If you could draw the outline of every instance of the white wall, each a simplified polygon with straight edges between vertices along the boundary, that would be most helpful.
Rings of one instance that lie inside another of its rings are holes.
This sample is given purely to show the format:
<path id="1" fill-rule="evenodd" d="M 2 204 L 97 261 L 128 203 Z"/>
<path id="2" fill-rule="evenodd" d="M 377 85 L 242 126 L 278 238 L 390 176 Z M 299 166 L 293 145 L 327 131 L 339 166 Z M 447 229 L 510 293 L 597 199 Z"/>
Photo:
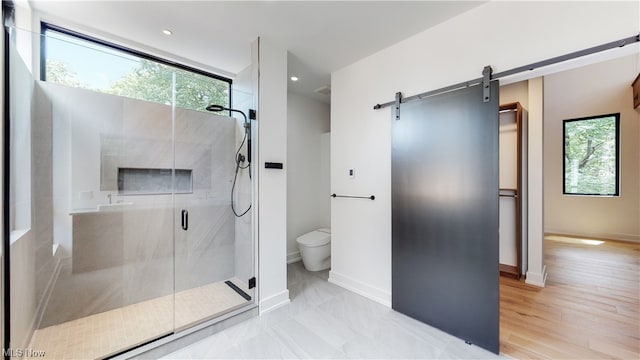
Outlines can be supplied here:
<path id="1" fill-rule="evenodd" d="M 256 165 L 258 170 L 258 204 L 259 219 L 258 230 L 259 252 L 259 271 L 257 279 L 259 283 L 259 300 L 260 314 L 289 303 L 289 294 L 287 288 L 286 250 L 287 216 L 286 200 L 287 196 L 287 65 L 287 52 L 269 39 L 259 38 L 259 79 L 257 124 L 258 130 L 258 160 Z M 264 162 L 283 162 L 284 169 L 264 169 Z"/>
<path id="2" fill-rule="evenodd" d="M 9 58 L 11 70 L 9 79 L 12 88 L 11 105 L 9 109 L 13 121 L 10 135 L 12 144 L 18 144 L 22 146 L 21 151 L 15 151 L 11 153 L 10 191 L 11 195 L 9 200 L 11 209 L 10 215 L 10 230 L 28 231 L 32 224 L 32 218 L 31 203 L 32 197 L 31 180 L 32 176 L 31 167 L 31 125 L 32 110 L 30 105 L 34 92 L 34 81 L 25 81 L 28 76 L 31 80 L 35 77 L 33 73 L 34 66 L 33 62 L 32 49 L 38 41 L 31 32 L 31 17 L 32 11 L 27 1 L 15 1 L 15 27 L 11 29 L 11 37 L 15 38 L 14 46 L 16 51 L 11 51 Z"/>
<path id="3" fill-rule="evenodd" d="M 16 43 L 11 45 L 10 67 L 11 105 L 10 113 L 12 126 L 11 133 L 11 178 L 10 217 L 15 221 L 12 229 L 10 250 L 11 262 L 11 300 L 11 347 L 23 347 L 27 345 L 44 307 L 45 291 L 52 281 L 55 265 L 52 253 L 52 235 L 51 164 L 48 160 L 51 156 L 51 118 L 46 116 L 39 116 L 34 109 L 47 105 L 40 90 L 34 86 L 34 82 L 31 51 L 34 44 L 32 34 L 28 31 L 11 29 Z M 21 1 L 16 4 L 15 14 L 16 26 L 25 29 L 30 29 L 31 10 L 27 2 Z"/>
<path id="4" fill-rule="evenodd" d="M 633 108 L 631 83 L 640 71 L 637 61 L 638 55 L 634 55 L 546 76 L 544 83 L 544 110 L 545 172 L 544 178 L 545 192 L 545 232 L 600 237 L 624 240 L 640 241 L 640 168 L 637 160 L 640 156 L 640 143 L 637 138 L 640 127 L 640 116 Z M 563 120 L 612 113 L 620 113 L 620 197 L 576 196 L 563 195 L 563 137 Z"/>
<path id="5" fill-rule="evenodd" d="M 10 143 L 20 150 L 10 152 L 10 196 L 9 200 L 10 210 L 10 230 L 26 231 L 32 227 L 32 186 L 31 182 L 32 176 L 32 133 L 32 108 L 31 104 L 34 94 L 34 84 L 29 61 L 20 49 L 31 44 L 30 33 L 21 30 L 11 29 L 15 34 L 15 43 L 10 46 L 9 62 L 10 71 L 9 80 L 11 88 L 9 113 L 11 118 L 10 137 Z M 16 8 L 17 14 L 21 13 L 22 8 Z"/>
<path id="6" fill-rule="evenodd" d="M 332 74 L 331 149 L 331 175 L 332 191 L 353 194 L 375 194 L 377 200 L 370 202 L 332 201 L 332 268 L 330 280 L 357 291 L 383 303 L 391 304 L 391 218 L 390 109 L 372 110 L 374 104 L 393 100 L 394 92 L 401 91 L 407 96 L 480 77 L 484 65 L 491 65 L 496 72 L 634 35 L 639 29 L 639 4 L 635 2 L 616 3 L 608 2 L 489 2 L 337 71 Z M 542 244 L 542 200 L 528 207 L 538 206 L 536 223 L 530 221 L 529 242 Z M 541 253 L 530 254 L 529 269 L 543 279 L 543 268 Z M 535 187 L 529 182 L 530 196 L 542 199 L 542 187 Z M 344 171 L 352 167 L 358 168 L 356 179 L 350 180 Z M 529 164 L 530 174 L 533 166 L 542 166 L 542 162 Z M 540 231 L 531 233 L 534 226 L 540 226 Z M 535 146 L 541 151 L 541 139 Z M 531 255 L 539 256 L 532 264 Z M 604 28 L 593 24 L 608 24 Z"/>
<path id="7" fill-rule="evenodd" d="M 319 195 L 321 198 L 318 205 L 321 216 L 320 222 L 322 226 L 330 228 L 331 222 L 331 201 L 327 194 L 331 194 L 330 171 L 330 132 L 327 132 L 320 135 L 320 172 L 321 176 L 319 190 Z"/>
<path id="8" fill-rule="evenodd" d="M 35 237 L 31 227 L 32 204 L 31 199 L 32 184 L 31 179 L 31 104 L 33 93 L 33 77 L 31 73 L 30 54 L 27 50 L 30 45 L 30 37 L 20 30 L 16 35 L 16 43 L 9 44 L 10 50 L 9 62 L 10 72 L 8 80 L 11 86 L 9 107 L 11 123 L 18 122 L 19 127 L 14 126 L 10 131 L 11 144 L 21 143 L 21 152 L 12 151 L 11 157 L 9 211 L 11 236 L 9 249 L 2 249 L 9 252 L 10 260 L 10 302 L 11 318 L 10 327 L 11 345 L 15 347 L 26 346 L 35 328 L 38 299 L 36 295 Z M 30 15 L 28 4 L 19 3 L 15 15 L 16 24 L 20 24 L 21 20 Z"/>
<path id="9" fill-rule="evenodd" d="M 528 158 L 528 196 L 527 200 L 528 206 L 527 210 L 528 216 L 528 262 L 526 276 L 526 283 L 538 286 L 544 286 L 546 281 L 546 267 L 544 263 L 544 235 L 543 226 L 544 222 L 543 199 L 544 188 L 543 179 L 543 153 L 544 145 L 543 132 L 544 128 L 543 115 L 543 78 L 538 77 L 528 81 L 528 102 L 529 106 L 527 154 Z"/>
<path id="10" fill-rule="evenodd" d="M 296 241 L 298 236 L 321 227 L 330 227 L 327 219 L 330 213 L 330 197 L 325 185 L 329 180 L 329 172 L 323 172 L 322 163 L 324 152 L 322 134 L 328 132 L 330 127 L 330 106 L 326 104 L 289 91 L 287 101 L 287 158 L 288 162 L 287 183 L 287 261 L 292 262 L 300 260 L 300 256 Z"/>

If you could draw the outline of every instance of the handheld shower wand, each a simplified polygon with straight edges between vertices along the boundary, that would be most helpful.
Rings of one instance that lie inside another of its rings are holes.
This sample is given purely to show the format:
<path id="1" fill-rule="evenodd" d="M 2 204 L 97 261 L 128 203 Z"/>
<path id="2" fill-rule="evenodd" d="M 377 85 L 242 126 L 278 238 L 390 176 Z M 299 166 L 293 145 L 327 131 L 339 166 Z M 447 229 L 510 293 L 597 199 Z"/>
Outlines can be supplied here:
<path id="1" fill-rule="evenodd" d="M 236 152 L 235 159 L 236 167 L 233 184 L 231 192 L 231 207 L 233 212 L 236 217 L 243 217 L 251 208 L 251 203 L 249 206 L 244 212 L 240 213 L 236 212 L 234 202 L 234 192 L 239 169 L 249 169 L 249 177 L 251 180 L 251 155 L 252 151 L 251 144 L 251 124 L 249 120 L 256 120 L 256 115 L 255 110 L 249 108 L 249 119 L 243 111 L 226 107 L 219 105 L 212 104 L 204 108 L 208 111 L 214 112 L 227 111 L 240 113 L 244 119 L 244 124 L 245 134 L 243 139 Z M 245 161 L 244 156 L 240 152 L 246 140 L 247 144 L 247 158 L 248 165 L 244 167 L 240 167 L 240 163 Z"/>

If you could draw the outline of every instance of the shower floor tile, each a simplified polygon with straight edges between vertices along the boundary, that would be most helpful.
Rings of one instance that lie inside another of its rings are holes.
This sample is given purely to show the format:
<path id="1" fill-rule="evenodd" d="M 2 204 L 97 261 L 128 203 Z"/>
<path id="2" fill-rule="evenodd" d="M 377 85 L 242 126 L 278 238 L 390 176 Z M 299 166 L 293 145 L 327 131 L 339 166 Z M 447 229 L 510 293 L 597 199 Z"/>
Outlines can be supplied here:
<path id="1" fill-rule="evenodd" d="M 175 296 L 169 295 L 59 324 L 36 330 L 31 341 L 30 348 L 37 351 L 44 351 L 45 355 L 37 359 L 90 359 L 103 358 L 144 343 L 155 338 L 181 330 L 238 308 L 249 302 L 222 281 L 176 293 Z M 234 278 L 230 280 L 244 291 L 249 293 L 240 280 Z"/>

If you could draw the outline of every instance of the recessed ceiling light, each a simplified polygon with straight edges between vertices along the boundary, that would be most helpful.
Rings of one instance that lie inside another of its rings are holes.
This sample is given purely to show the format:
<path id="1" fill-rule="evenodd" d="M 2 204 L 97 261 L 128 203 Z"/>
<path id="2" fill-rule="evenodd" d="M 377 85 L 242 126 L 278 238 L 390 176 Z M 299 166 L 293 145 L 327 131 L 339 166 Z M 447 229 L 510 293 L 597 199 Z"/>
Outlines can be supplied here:
<path id="1" fill-rule="evenodd" d="M 166 35 L 172 35 L 172 31 L 168 29 L 164 29 L 163 31 L 162 29 L 162 33 Z"/>
<path id="2" fill-rule="evenodd" d="M 298 81 L 299 79 L 299 78 L 295 76 L 291 76 L 290 80 L 294 82 Z"/>

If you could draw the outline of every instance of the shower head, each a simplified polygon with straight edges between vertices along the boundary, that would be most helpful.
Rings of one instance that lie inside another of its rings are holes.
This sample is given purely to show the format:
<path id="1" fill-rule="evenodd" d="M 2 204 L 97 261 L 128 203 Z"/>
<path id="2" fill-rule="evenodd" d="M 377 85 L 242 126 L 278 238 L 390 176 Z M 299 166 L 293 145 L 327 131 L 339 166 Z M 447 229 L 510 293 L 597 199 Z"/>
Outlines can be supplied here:
<path id="1" fill-rule="evenodd" d="M 214 112 L 227 111 L 240 113 L 243 116 L 245 123 L 249 123 L 246 115 L 243 111 L 223 106 L 223 105 L 212 104 L 207 106 L 206 106 L 205 110 L 207 111 Z M 249 109 L 249 119 L 254 120 L 256 119 L 256 111 L 252 109 Z"/>
<path id="2" fill-rule="evenodd" d="M 245 130 L 248 131 L 250 130 L 250 123 L 246 115 L 243 111 L 222 106 L 223 105 L 212 104 L 204 108 L 208 111 L 214 112 L 227 111 L 232 112 L 236 112 L 242 115 L 244 119 L 245 126 Z M 251 120 L 255 120 L 256 119 L 256 115 L 255 110 L 251 109 L 249 109 L 249 115 Z"/>
<path id="3" fill-rule="evenodd" d="M 208 106 L 205 109 L 208 111 L 214 112 L 218 112 L 226 110 L 231 110 L 221 105 L 217 105 L 213 104 Z"/>
<path id="4" fill-rule="evenodd" d="M 251 149 L 251 124 L 246 115 L 243 111 L 222 106 L 223 105 L 212 104 L 204 108 L 208 111 L 214 112 L 227 111 L 232 112 L 236 112 L 242 115 L 244 119 L 245 138 L 249 137 L 247 141 L 248 143 L 248 148 Z M 252 121 L 256 119 L 256 113 L 254 109 L 249 109 L 249 117 Z M 251 162 L 251 151 L 249 150 L 247 154 L 247 159 L 250 164 Z"/>

